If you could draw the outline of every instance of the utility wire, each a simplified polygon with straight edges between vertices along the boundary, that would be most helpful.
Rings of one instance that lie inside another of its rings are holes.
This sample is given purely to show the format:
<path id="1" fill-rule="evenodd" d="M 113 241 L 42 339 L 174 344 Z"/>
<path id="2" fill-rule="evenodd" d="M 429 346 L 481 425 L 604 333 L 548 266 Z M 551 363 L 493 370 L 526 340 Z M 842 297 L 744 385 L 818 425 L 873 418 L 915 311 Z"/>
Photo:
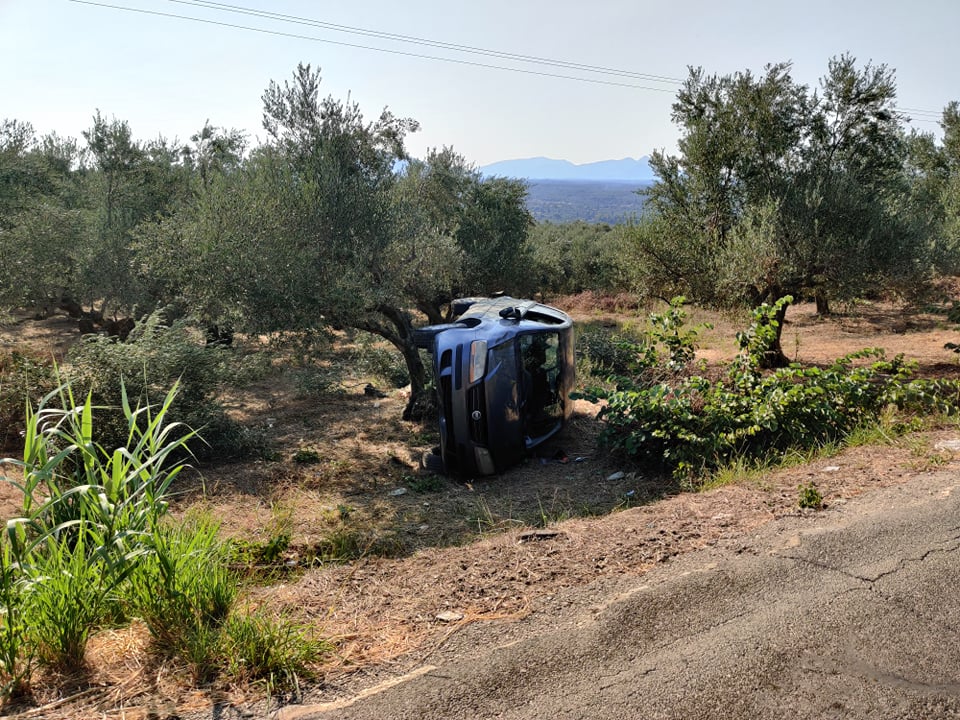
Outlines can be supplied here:
<path id="1" fill-rule="evenodd" d="M 506 60 L 659 83 L 682 84 L 681 79 L 620 69 L 502 51 L 356 27 L 207 0 L 166 0 L 171 3 L 209 10 L 245 15 L 258 18 L 399 42 Z M 111 4 L 89 0 L 69 0 L 74 3 L 195 22 L 236 29 L 409 57 L 512 72 L 612 86 L 661 92 L 674 92 L 675 88 L 662 88 L 588 77 L 576 76 L 432 55 L 326 39 L 317 37 L 178 14 Z M 902 107 L 895 108 L 917 122 L 939 124 L 942 114 L 938 111 Z"/>
<path id="2" fill-rule="evenodd" d="M 580 70 L 594 73 L 607 74 L 649 81 L 679 85 L 683 83 L 682 79 L 627 70 L 494 50 L 419 37 L 375 30 L 317 20 L 209 0 L 166 0 L 171 3 L 247 15 L 296 24 L 317 27 L 341 32 L 421 45 L 510 60 Z M 921 122 L 939 122 L 942 112 L 902 107 L 896 109 Z"/>
<path id="3" fill-rule="evenodd" d="M 675 89 L 653 87 L 622 82 L 533 70 L 417 53 L 332 40 L 294 33 L 249 26 L 152 10 L 116 5 L 88 0 L 68 0 L 74 3 L 155 16 L 185 20 L 222 27 L 245 30 L 258 33 L 304 40 L 416 58 L 452 63 L 461 65 L 514 72 L 537 76 L 585 82 L 595 84 L 661 92 L 674 93 Z"/>
<path id="4" fill-rule="evenodd" d="M 678 85 L 683 83 L 682 79 L 601 66 L 585 64 L 562 60 L 494 50 L 418 37 L 343 25 L 307 18 L 206 0 L 166 0 L 171 3 L 277 20 L 288 23 L 322 28 L 344 33 L 354 34 L 408 43 L 509 60 L 560 67 L 602 74 L 608 74 L 641 80 L 674 84 Z"/>
<path id="5" fill-rule="evenodd" d="M 939 121 L 942 117 L 942 111 L 925 110 L 905 107 L 897 107 L 897 110 L 911 115 L 922 116 L 933 119 L 935 121 Z"/>

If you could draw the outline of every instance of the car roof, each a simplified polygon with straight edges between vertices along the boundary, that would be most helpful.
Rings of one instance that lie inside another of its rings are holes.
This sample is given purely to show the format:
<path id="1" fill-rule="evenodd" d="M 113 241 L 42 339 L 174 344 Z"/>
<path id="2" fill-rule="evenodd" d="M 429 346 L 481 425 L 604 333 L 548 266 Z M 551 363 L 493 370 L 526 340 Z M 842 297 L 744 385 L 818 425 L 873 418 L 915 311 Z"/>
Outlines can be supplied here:
<path id="1" fill-rule="evenodd" d="M 572 323 L 570 317 L 560 309 L 531 300 L 518 299 L 507 296 L 482 299 L 476 302 L 456 319 L 461 320 L 471 318 L 476 318 L 482 321 L 519 321 L 524 327 L 529 323 L 552 326 L 568 326 Z M 502 314 L 506 310 L 514 310 L 508 315 Z"/>

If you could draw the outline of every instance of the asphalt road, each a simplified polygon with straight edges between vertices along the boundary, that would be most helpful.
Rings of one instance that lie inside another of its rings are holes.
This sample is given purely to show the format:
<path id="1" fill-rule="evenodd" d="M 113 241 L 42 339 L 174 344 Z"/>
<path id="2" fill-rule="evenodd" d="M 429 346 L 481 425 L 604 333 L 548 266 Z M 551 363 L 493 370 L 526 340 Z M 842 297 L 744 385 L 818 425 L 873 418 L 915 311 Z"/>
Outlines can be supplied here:
<path id="1" fill-rule="evenodd" d="M 791 718 L 960 718 L 960 477 L 950 471 L 923 476 L 903 486 L 878 491 L 807 517 L 786 518 L 766 525 L 754 536 L 680 557 L 640 577 L 622 578 L 569 592 L 519 623 L 471 624 L 414 671 L 361 696 L 326 705 L 288 707 L 273 715 L 277 720 L 480 718 L 645 718 Z"/>

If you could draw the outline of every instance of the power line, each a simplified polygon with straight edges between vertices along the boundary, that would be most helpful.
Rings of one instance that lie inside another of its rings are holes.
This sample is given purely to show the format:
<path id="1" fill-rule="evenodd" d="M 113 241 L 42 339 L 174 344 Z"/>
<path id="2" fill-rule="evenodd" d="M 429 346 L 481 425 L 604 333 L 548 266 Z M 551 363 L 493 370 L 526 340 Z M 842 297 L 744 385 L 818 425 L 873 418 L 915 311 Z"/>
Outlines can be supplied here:
<path id="1" fill-rule="evenodd" d="M 674 89 L 653 87 L 586 77 L 560 74 L 445 57 L 384 48 L 321 38 L 294 33 L 242 25 L 220 21 L 152 10 L 122 6 L 88 0 L 68 0 L 74 3 L 155 16 L 184 20 L 222 27 L 245 30 L 258 33 L 367 50 L 403 56 L 445 62 L 476 67 L 514 72 L 543 77 L 547 77 L 634 89 L 673 93 Z"/>
<path id="2" fill-rule="evenodd" d="M 451 50 L 455 51 L 523 62 L 581 70 L 594 73 L 617 75 L 641 80 L 674 84 L 683 84 L 683 79 L 620 69 L 502 51 L 436 40 L 333 23 L 307 18 L 206 0 L 166 0 L 171 3 L 277 20 L 293 24 L 318 27 L 335 31 Z"/>
<path id="3" fill-rule="evenodd" d="M 936 121 L 942 120 L 942 111 L 936 111 L 902 107 L 897 107 L 897 110 L 912 115 L 925 116 Z"/>
<path id="4" fill-rule="evenodd" d="M 312 27 L 344 33 L 512 61 L 651 82 L 678 85 L 683 83 L 682 79 L 608 67 L 509 52 L 345 25 L 207 0 L 166 0 L 171 3 L 220 12 L 239 14 L 296 25 Z M 675 88 L 665 88 L 536 70 L 433 55 L 327 39 L 318 37 L 179 14 L 112 4 L 90 0 L 69 0 L 74 3 L 181 20 L 272 35 L 415 58 L 545 77 L 659 92 L 675 92 Z M 939 124 L 942 114 L 938 111 L 900 107 L 896 109 L 917 122 Z"/>

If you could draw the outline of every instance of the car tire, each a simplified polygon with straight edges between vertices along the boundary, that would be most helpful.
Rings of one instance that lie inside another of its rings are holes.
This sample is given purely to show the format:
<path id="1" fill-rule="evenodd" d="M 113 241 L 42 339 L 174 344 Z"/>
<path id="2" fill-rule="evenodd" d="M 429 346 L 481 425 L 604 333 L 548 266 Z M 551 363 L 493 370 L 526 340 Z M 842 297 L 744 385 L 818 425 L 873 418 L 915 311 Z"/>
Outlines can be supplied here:
<path id="1" fill-rule="evenodd" d="M 423 469 L 430 473 L 437 475 L 445 475 L 445 465 L 441 455 L 430 452 L 424 454 L 422 457 L 421 462 Z"/>
<path id="2" fill-rule="evenodd" d="M 419 349 L 432 350 L 433 346 L 433 341 L 437 334 L 447 330 L 467 327 L 468 326 L 460 322 L 432 325 L 414 329 L 412 336 L 414 345 Z"/>

